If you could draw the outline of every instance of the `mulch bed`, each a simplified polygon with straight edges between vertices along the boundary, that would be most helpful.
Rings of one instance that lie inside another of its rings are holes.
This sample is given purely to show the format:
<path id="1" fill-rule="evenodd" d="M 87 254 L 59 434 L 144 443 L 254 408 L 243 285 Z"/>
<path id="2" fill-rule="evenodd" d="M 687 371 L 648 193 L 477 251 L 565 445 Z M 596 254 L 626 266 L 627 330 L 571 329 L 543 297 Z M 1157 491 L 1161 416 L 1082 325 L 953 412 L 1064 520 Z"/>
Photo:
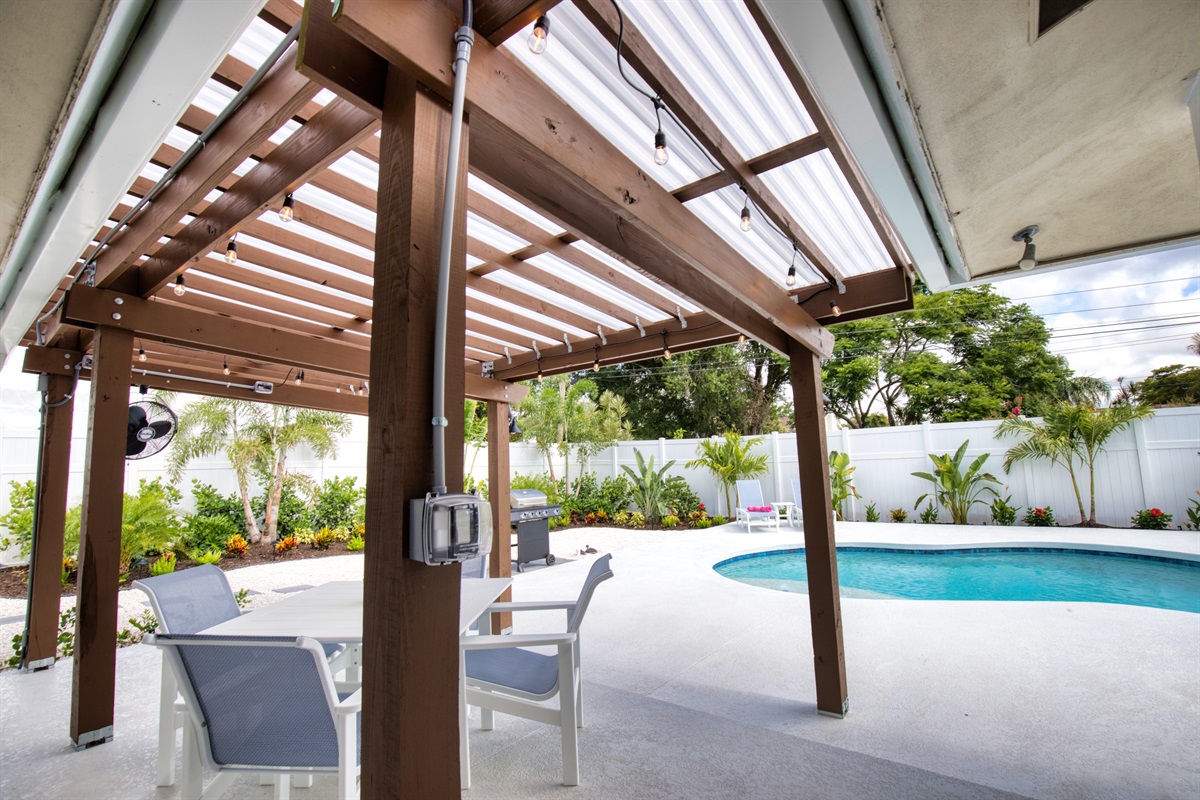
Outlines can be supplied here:
<path id="1" fill-rule="evenodd" d="M 250 546 L 246 555 L 241 558 L 226 556 L 215 564 L 224 571 L 254 565 L 349 554 L 345 542 L 335 542 L 328 550 L 318 550 L 307 545 L 303 545 L 282 555 L 276 554 L 273 544 L 261 542 Z M 28 593 L 28 566 L 23 565 L 0 569 L 0 598 L 25 598 Z M 131 569 L 123 585 L 150 576 L 148 564 Z M 75 575 L 68 585 L 62 588 L 62 596 L 72 596 L 76 594 Z M 195 562 L 179 558 L 176 569 L 180 570 L 195 566 Z"/>

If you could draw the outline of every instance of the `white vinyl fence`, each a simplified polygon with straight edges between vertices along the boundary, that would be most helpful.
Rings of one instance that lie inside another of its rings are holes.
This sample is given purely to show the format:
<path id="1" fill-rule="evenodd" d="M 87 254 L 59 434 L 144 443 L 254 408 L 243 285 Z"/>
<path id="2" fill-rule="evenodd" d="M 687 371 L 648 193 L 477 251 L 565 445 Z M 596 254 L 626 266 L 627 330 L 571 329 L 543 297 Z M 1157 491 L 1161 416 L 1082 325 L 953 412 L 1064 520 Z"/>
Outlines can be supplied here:
<path id="1" fill-rule="evenodd" d="M 866 503 L 874 502 L 885 522 L 890 508 L 905 508 L 914 519 L 913 504 L 929 485 L 910 473 L 930 470 L 929 453 L 951 453 L 969 439 L 968 460 L 988 452 L 987 469 L 1003 482 L 1002 492 L 1020 507 L 1051 505 L 1060 524 L 1078 522 L 1078 513 L 1067 472 L 1044 463 L 1019 463 L 1008 476 L 1002 470 L 1004 451 L 1018 440 L 995 440 L 996 421 L 828 431 L 829 449 L 850 453 L 854 484 L 863 497 L 847 503 L 847 518 L 864 520 Z M 1175 527 L 1186 521 L 1186 509 L 1200 484 L 1200 407 L 1165 409 L 1112 438 L 1096 469 L 1096 515 L 1100 523 L 1128 527 L 1130 516 L 1140 508 L 1158 507 L 1173 515 Z M 728 514 L 721 490 L 708 472 L 683 466 L 696 456 L 697 439 L 624 442 L 599 453 L 589 465 L 599 478 L 622 474 L 621 465 L 636 466 L 635 449 L 660 465 L 675 460 L 669 474 L 684 476 L 713 514 Z M 36 393 L 8 391 L 0 399 L 0 512 L 8 509 L 8 481 L 33 479 L 36 473 L 38 412 Z M 289 467 L 321 479 L 354 475 L 365 484 L 367 423 L 356 416 L 352 433 L 341 442 L 337 459 L 318 460 L 302 448 L 289 458 Z M 766 501 L 792 501 L 790 481 L 798 475 L 795 435 L 777 434 L 764 437 L 757 450 L 768 454 L 768 472 L 761 480 Z M 193 461 L 180 487 L 190 508 L 191 478 L 200 479 L 228 494 L 236 488 L 232 473 L 224 457 Z M 86 402 L 77 402 L 68 495 L 71 505 L 81 501 L 86 427 Z M 138 480 L 166 475 L 166 458 L 162 455 L 126 463 L 126 491 L 136 491 Z M 548 465 L 532 445 L 515 442 L 510 455 L 513 474 L 545 473 Z M 465 459 L 477 479 L 487 478 L 487 451 L 466 448 Z M 988 511 L 978 505 L 970 516 L 971 522 L 987 522 Z M 564 464 L 556 458 L 555 474 L 561 478 Z M 571 476 L 578 474 L 578 463 L 571 463 Z"/>

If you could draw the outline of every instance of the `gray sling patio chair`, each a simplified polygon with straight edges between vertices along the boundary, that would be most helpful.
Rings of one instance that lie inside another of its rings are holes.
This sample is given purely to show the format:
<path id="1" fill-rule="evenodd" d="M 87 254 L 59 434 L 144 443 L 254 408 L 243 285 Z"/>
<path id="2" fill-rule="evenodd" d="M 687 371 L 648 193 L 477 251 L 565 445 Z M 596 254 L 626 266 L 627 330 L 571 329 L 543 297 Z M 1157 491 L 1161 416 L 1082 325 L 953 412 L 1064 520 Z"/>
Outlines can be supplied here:
<path id="1" fill-rule="evenodd" d="M 157 632 L 168 634 L 193 634 L 238 616 L 241 612 L 223 571 L 212 565 L 201 566 L 133 582 L 132 586 L 146 594 L 157 621 Z M 184 710 L 178 701 L 178 693 L 174 675 L 164 660 L 160 693 L 159 736 L 156 786 L 169 786 L 175 784 L 175 754 L 176 732 L 184 723 Z M 340 645 L 331 644 L 322 646 L 335 671 L 346 668 L 341 663 L 346 649 Z"/>
<path id="2" fill-rule="evenodd" d="M 145 641 L 162 649 L 186 701 L 187 722 L 184 728 L 183 797 L 214 800 L 224 794 L 239 774 L 276 774 L 275 799 L 288 800 L 292 775 L 308 779 L 315 774 L 336 774 L 338 800 L 357 798 L 360 756 L 361 690 L 340 696 L 320 642 L 306 637 L 232 637 L 156 634 Z M 216 772 L 215 778 L 204 788 L 202 766 Z"/>
<path id="3" fill-rule="evenodd" d="M 764 503 L 761 486 L 758 480 L 740 480 L 736 482 L 738 500 L 737 501 L 736 522 L 744 522 L 748 533 L 753 522 L 762 522 L 772 525 L 776 530 L 780 529 L 778 511 Z"/>
<path id="4" fill-rule="evenodd" d="M 565 631 L 561 633 L 463 636 L 459 644 L 465 652 L 466 703 L 481 708 L 481 729 L 492 730 L 496 710 L 562 728 L 563 785 L 579 785 L 578 728 L 583 725 L 579 628 L 597 584 L 614 576 L 610 566 L 611 554 L 594 561 L 577 599 L 568 601 L 501 602 L 491 605 L 481 620 L 488 620 L 490 613 L 514 611 L 564 610 L 567 616 Z M 557 655 L 542 654 L 524 647 L 556 646 Z M 559 709 L 539 705 L 558 694 Z"/>

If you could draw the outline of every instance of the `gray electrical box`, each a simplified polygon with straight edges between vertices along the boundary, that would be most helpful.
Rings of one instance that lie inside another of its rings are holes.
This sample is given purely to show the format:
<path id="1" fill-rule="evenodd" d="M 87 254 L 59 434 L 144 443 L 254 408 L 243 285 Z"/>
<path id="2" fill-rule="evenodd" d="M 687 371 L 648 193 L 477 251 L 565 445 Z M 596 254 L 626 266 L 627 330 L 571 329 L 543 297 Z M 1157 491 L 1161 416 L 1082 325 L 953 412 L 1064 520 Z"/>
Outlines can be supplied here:
<path id="1" fill-rule="evenodd" d="M 438 565 L 464 561 L 488 554 L 491 548 L 493 527 L 490 505 L 477 494 L 447 494 L 435 496 L 428 493 L 424 499 L 410 501 L 410 558 L 431 565 Z"/>

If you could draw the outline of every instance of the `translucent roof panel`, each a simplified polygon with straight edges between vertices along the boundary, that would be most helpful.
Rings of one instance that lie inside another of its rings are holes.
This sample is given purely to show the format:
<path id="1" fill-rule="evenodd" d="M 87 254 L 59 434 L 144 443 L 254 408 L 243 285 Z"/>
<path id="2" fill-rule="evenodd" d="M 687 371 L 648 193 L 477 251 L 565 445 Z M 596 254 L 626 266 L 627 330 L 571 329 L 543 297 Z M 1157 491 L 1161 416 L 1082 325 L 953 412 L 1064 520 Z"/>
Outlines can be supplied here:
<path id="1" fill-rule="evenodd" d="M 561 226 L 531 209 L 473 173 L 468 173 L 468 189 L 502 206 L 507 210 L 547 232 L 557 237 L 566 231 Z"/>
<path id="2" fill-rule="evenodd" d="M 829 152 L 824 150 L 763 174 L 762 179 L 791 211 L 800 224 L 843 274 L 852 276 L 890 268 L 894 266 L 852 189 Z"/>
<path id="3" fill-rule="evenodd" d="M 620 2 L 627 22 L 636 26 L 745 160 L 815 133 L 817 129 L 744 3 L 725 0 L 690 0 L 686 2 L 627 2 Z"/>
<path id="4" fill-rule="evenodd" d="M 630 87 L 618 72 L 615 50 L 573 5 L 562 4 L 554 8 L 551 45 L 540 55 L 532 54 L 526 43 L 528 31 L 510 38 L 505 45 L 511 54 L 523 63 L 649 176 L 668 189 L 673 190 L 714 172 L 711 158 L 691 142 L 687 135 L 664 113 L 663 128 L 667 135 L 670 160 L 662 167 L 654 163 L 655 112 L 650 100 Z M 646 84 L 626 65 L 625 74 L 644 90 Z"/>
<path id="5" fill-rule="evenodd" d="M 609 285 L 552 254 L 543 254 L 527 260 L 529 263 L 546 272 L 566 280 L 583 291 L 608 300 L 645 320 L 661 317 L 661 313 L 648 304 Z"/>
<path id="6" fill-rule="evenodd" d="M 664 305 L 670 308 L 678 306 L 687 313 L 694 313 L 700 310 L 700 306 L 696 305 L 686 298 L 679 295 L 638 271 L 626 265 L 606 252 L 585 241 L 580 240 L 572 245 L 592 257 L 602 262 L 633 280 L 638 282 L 655 295 L 654 297 L 644 296 L 647 301 Z"/>

